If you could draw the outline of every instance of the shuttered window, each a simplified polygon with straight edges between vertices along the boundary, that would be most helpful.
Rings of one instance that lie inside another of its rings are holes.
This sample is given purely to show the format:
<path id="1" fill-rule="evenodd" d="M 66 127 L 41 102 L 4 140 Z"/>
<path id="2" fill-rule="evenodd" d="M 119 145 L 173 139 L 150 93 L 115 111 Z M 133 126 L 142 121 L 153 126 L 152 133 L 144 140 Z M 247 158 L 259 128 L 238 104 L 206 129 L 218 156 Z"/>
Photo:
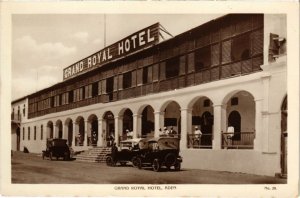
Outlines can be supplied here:
<path id="1" fill-rule="evenodd" d="M 210 67 L 211 63 L 211 50 L 210 46 L 208 46 L 197 50 L 195 53 L 195 71 L 200 71 L 206 68 Z"/>
<path id="2" fill-rule="evenodd" d="M 119 80 L 118 81 L 119 85 L 118 83 L 118 89 L 121 90 L 123 89 L 123 74 L 122 74 L 118 76 Z"/>
<path id="3" fill-rule="evenodd" d="M 161 62 L 160 65 L 160 72 L 159 76 L 160 80 L 164 80 L 166 77 L 165 73 L 166 67 L 166 62 Z"/>
<path id="4" fill-rule="evenodd" d="M 222 42 L 222 63 L 227 63 L 231 61 L 231 40 L 226 41 Z"/>
<path id="5" fill-rule="evenodd" d="M 156 65 L 153 65 L 153 82 L 158 81 L 158 73 L 159 75 L 158 70 L 158 64 L 154 64 Z"/>
<path id="6" fill-rule="evenodd" d="M 102 83 L 101 82 L 102 88 L 102 94 L 106 94 L 107 93 L 106 90 L 107 79 L 101 81 Z"/>
<path id="7" fill-rule="evenodd" d="M 184 75 L 185 73 L 185 69 L 186 63 L 185 65 L 186 61 L 186 56 L 181 56 L 180 59 L 180 68 L 179 75 Z"/>
<path id="8" fill-rule="evenodd" d="M 231 53 L 232 57 L 232 61 L 246 60 L 246 59 L 250 58 L 250 39 L 250 35 L 248 34 L 244 34 L 244 35 L 237 37 L 232 40 L 232 49 Z"/>
<path id="9" fill-rule="evenodd" d="M 148 83 L 152 82 L 152 66 L 151 66 L 149 67 L 148 68 L 148 73 L 147 78 L 148 80 L 147 81 Z"/>
<path id="10" fill-rule="evenodd" d="M 114 85 L 113 90 L 116 91 L 117 91 L 118 85 L 118 76 L 114 76 Z"/>
<path id="11" fill-rule="evenodd" d="M 137 72 L 137 86 L 141 85 L 142 84 L 143 74 L 143 70 L 142 69 L 138 69 Z"/>
<path id="12" fill-rule="evenodd" d="M 211 64 L 212 66 L 219 65 L 220 59 L 220 45 L 218 44 L 214 44 L 216 45 L 212 45 L 211 48 Z"/>
<path id="13" fill-rule="evenodd" d="M 194 53 L 190 53 L 189 55 L 188 53 L 188 73 L 190 73 L 194 71 Z"/>
<path id="14" fill-rule="evenodd" d="M 102 93 L 102 81 L 99 81 L 98 84 L 98 95 L 101 95 Z"/>
<path id="15" fill-rule="evenodd" d="M 132 73 L 132 87 L 135 87 L 136 85 L 136 72 L 137 74 L 136 70 L 133 70 Z"/>

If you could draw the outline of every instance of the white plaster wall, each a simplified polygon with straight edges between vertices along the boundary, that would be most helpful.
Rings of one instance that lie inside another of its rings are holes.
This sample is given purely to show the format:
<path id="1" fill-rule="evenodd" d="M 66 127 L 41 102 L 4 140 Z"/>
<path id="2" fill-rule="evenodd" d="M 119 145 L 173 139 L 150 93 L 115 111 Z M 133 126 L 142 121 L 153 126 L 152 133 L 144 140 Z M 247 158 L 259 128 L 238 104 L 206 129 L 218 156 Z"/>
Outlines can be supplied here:
<path id="1" fill-rule="evenodd" d="M 198 149 L 181 150 L 180 154 L 183 158 L 182 169 L 198 169 L 220 171 L 224 171 L 245 173 L 252 174 L 262 175 L 273 176 L 280 171 L 280 166 L 277 165 L 277 162 L 280 161 L 280 155 L 276 154 L 263 154 L 262 152 L 251 150 L 232 150 L 234 149 L 226 150 L 220 150 Z"/>

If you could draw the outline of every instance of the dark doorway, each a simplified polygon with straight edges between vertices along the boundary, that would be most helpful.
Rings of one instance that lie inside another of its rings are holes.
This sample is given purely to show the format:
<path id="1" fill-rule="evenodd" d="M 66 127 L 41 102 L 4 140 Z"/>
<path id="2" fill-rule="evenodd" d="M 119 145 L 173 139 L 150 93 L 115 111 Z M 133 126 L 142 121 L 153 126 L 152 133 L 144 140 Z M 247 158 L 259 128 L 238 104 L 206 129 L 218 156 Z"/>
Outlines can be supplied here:
<path id="1" fill-rule="evenodd" d="M 228 121 L 228 126 L 230 126 L 234 127 L 234 135 L 232 139 L 235 140 L 241 140 L 241 117 L 238 111 L 233 111 L 229 114 Z"/>
<path id="2" fill-rule="evenodd" d="M 91 124 L 91 129 L 92 127 L 91 131 L 92 129 L 92 135 L 91 133 L 92 137 L 92 146 L 97 146 L 98 136 L 98 120 L 96 119 L 94 119 Z"/>
<path id="3" fill-rule="evenodd" d="M 17 143 L 16 141 L 17 145 L 16 143 L 17 147 L 17 151 L 20 151 L 20 128 L 18 127 L 16 131 L 17 137 Z"/>
<path id="4" fill-rule="evenodd" d="M 104 116 L 104 120 L 106 121 L 106 132 L 103 134 L 105 134 L 103 138 L 106 146 L 111 146 L 112 141 L 112 137 L 111 139 L 112 135 L 115 140 L 115 126 L 114 117 L 113 113 L 109 111 L 110 112 L 106 112 Z"/>
<path id="5" fill-rule="evenodd" d="M 213 117 L 211 113 L 207 111 L 206 111 L 202 114 L 201 119 L 201 131 L 203 135 L 202 134 L 201 141 L 201 145 L 205 146 L 212 145 L 212 133 L 213 121 Z"/>

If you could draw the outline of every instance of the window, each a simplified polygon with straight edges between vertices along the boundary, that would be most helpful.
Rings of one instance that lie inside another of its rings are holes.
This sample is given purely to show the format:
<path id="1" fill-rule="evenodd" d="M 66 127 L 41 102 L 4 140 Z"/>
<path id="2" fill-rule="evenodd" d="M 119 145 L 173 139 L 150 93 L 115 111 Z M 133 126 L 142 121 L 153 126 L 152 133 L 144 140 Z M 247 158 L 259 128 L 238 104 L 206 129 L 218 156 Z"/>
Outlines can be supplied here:
<path id="1" fill-rule="evenodd" d="M 210 105 L 210 100 L 209 99 L 205 99 L 203 103 L 204 108 L 205 107 L 209 107 Z"/>
<path id="2" fill-rule="evenodd" d="M 179 57 L 175 57 L 175 58 L 170 59 L 166 61 L 166 71 L 165 69 L 166 73 L 166 78 L 170 78 L 175 77 L 179 75 Z"/>
<path id="3" fill-rule="evenodd" d="M 144 67 L 146 68 L 143 68 L 143 84 L 149 83 L 148 82 L 148 67 Z"/>
<path id="4" fill-rule="evenodd" d="M 132 86 L 132 72 L 126 72 L 128 73 L 124 73 L 123 76 L 123 89 L 124 89 L 128 88 Z"/>
<path id="5" fill-rule="evenodd" d="M 233 39 L 232 44 L 232 48 L 231 53 L 232 61 L 246 60 L 246 59 L 250 58 L 250 34 L 246 34 Z"/>
<path id="6" fill-rule="evenodd" d="M 28 140 L 30 140 L 30 127 L 28 127 Z"/>
<path id="7" fill-rule="evenodd" d="M 239 105 L 238 104 L 238 97 L 235 97 L 231 98 L 231 106 Z"/>
<path id="8" fill-rule="evenodd" d="M 91 98 L 92 96 L 92 84 L 85 86 L 85 98 Z"/>
<path id="9" fill-rule="evenodd" d="M 61 102 L 61 98 L 60 95 L 56 95 L 58 96 L 54 96 L 54 107 L 60 106 Z"/>
<path id="10" fill-rule="evenodd" d="M 23 126 L 23 137 L 22 137 L 24 141 L 25 139 L 25 128 Z"/>
<path id="11" fill-rule="evenodd" d="M 71 102 L 69 103 L 74 102 L 74 92 L 73 91 L 69 91 L 68 94 L 68 101 Z"/>
<path id="12" fill-rule="evenodd" d="M 98 94 L 98 83 L 100 82 L 96 82 L 92 84 L 92 97 L 96 97 Z"/>
<path id="13" fill-rule="evenodd" d="M 41 140 L 43 140 L 43 125 L 41 125 Z"/>
<path id="14" fill-rule="evenodd" d="M 36 140 L 36 126 L 34 126 L 34 140 Z"/>
<path id="15" fill-rule="evenodd" d="M 208 46 L 197 50 L 195 53 L 195 69 L 196 71 L 200 71 L 206 68 L 210 67 L 211 63 L 211 50 L 210 46 Z"/>
<path id="16" fill-rule="evenodd" d="M 24 103 L 23 110 L 23 116 L 25 116 L 25 105 Z"/>
<path id="17" fill-rule="evenodd" d="M 50 100 L 50 108 L 54 107 L 54 97 L 51 97 Z"/>
<path id="18" fill-rule="evenodd" d="M 115 78 L 111 77 L 107 79 L 106 82 L 106 93 L 112 93 L 113 91 L 114 79 Z"/>

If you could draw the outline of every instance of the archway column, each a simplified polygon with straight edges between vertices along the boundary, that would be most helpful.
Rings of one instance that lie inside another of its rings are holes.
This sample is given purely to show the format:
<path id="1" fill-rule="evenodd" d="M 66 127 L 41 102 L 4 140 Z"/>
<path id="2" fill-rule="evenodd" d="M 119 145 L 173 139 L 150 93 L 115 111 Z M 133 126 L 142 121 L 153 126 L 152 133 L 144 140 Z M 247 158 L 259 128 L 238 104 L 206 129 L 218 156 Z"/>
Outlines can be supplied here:
<path id="1" fill-rule="evenodd" d="M 259 151 L 262 150 L 262 138 L 263 133 L 262 128 L 262 122 L 263 118 L 262 113 L 263 102 L 262 99 L 258 99 L 260 100 L 255 100 L 255 133 L 254 146 L 254 150 L 255 150 Z"/>
<path id="2" fill-rule="evenodd" d="M 139 134 L 140 135 L 142 134 L 141 131 L 141 121 L 142 115 L 138 114 L 133 114 L 133 138 L 137 138 Z"/>
<path id="3" fill-rule="evenodd" d="M 154 137 L 159 137 L 159 129 L 162 129 L 163 131 L 162 127 L 163 129 L 164 112 L 156 111 L 154 113 L 155 126 Z"/>
<path id="4" fill-rule="evenodd" d="M 115 142 L 118 146 L 119 144 L 119 139 L 120 131 L 122 131 L 122 127 L 123 123 L 122 121 L 123 117 L 121 116 L 117 116 L 113 119 L 115 119 L 115 132 L 114 137 L 115 135 Z"/>
<path id="5" fill-rule="evenodd" d="M 98 135 L 97 146 L 103 146 L 103 134 L 104 136 L 103 131 L 103 127 L 102 129 L 103 125 L 103 119 L 99 118 L 101 119 L 98 119 Z"/>
<path id="6" fill-rule="evenodd" d="M 192 118 L 192 111 L 193 110 L 185 108 L 187 109 L 180 109 L 181 113 L 181 134 L 180 145 L 180 149 L 187 149 L 187 135 L 191 133 L 191 123 L 190 125 Z"/>
<path id="7" fill-rule="evenodd" d="M 88 138 L 88 121 L 84 121 L 84 139 L 83 146 L 87 146 Z"/>
<path id="8" fill-rule="evenodd" d="M 55 124 L 55 129 L 53 134 L 53 138 L 58 138 L 59 130 L 59 125 L 57 124 Z"/>
<path id="9" fill-rule="evenodd" d="M 74 119 L 73 123 L 73 127 L 72 140 L 72 146 L 75 146 L 75 138 L 77 133 L 76 128 L 76 123 Z"/>
<path id="10" fill-rule="evenodd" d="M 218 104 L 214 105 L 213 104 L 214 110 L 214 120 L 213 137 L 213 149 L 216 150 L 220 150 L 222 145 L 222 131 L 225 132 L 226 130 L 226 105 Z"/>

